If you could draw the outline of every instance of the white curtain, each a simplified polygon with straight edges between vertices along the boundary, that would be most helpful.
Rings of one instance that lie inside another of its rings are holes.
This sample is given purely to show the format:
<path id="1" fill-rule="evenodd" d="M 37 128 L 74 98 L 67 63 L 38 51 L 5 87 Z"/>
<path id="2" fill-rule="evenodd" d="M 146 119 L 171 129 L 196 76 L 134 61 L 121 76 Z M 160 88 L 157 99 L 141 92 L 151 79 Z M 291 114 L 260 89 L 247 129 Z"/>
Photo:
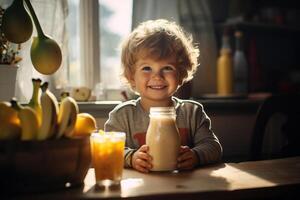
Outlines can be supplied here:
<path id="1" fill-rule="evenodd" d="M 100 61 L 99 57 L 100 53 L 99 38 L 99 4 L 97 0 L 80 0 L 80 32 L 80 49 L 83 49 L 80 52 L 81 57 L 80 58 L 83 77 L 83 84 L 89 88 L 93 88 L 100 80 Z"/>
<path id="2" fill-rule="evenodd" d="M 43 75 L 36 71 L 33 66 L 31 62 L 30 55 L 30 49 L 32 41 L 32 37 L 37 35 L 35 29 L 30 40 L 22 44 L 21 49 L 20 56 L 22 57 L 22 61 L 19 64 L 19 68 L 17 74 L 17 80 L 16 89 L 15 93 L 18 100 L 22 102 L 26 103 L 30 100 L 32 93 L 32 85 L 31 78 L 40 78 L 44 81 L 49 81 L 50 83 L 49 87 L 55 94 L 59 96 L 60 89 L 66 87 L 68 84 L 67 80 L 67 75 L 68 51 L 66 29 L 66 19 L 68 12 L 68 7 L 67 0 L 32 0 L 31 2 L 43 30 L 45 34 L 46 34 L 53 38 L 59 45 L 62 51 L 62 55 L 63 59 L 62 64 L 59 70 L 52 75 L 48 76 Z M 1 4 L 7 7 L 11 4 L 12 0 L 4 0 Z"/>
<path id="3" fill-rule="evenodd" d="M 200 97 L 203 93 L 215 93 L 217 48 L 210 10 L 209 9 L 207 0 L 150 0 L 152 1 L 144 0 L 134 0 L 133 13 L 133 28 L 141 22 L 146 20 L 162 18 L 174 21 L 180 24 L 188 32 L 192 34 L 195 42 L 199 44 L 200 52 L 200 66 L 192 82 L 192 96 L 195 98 Z"/>

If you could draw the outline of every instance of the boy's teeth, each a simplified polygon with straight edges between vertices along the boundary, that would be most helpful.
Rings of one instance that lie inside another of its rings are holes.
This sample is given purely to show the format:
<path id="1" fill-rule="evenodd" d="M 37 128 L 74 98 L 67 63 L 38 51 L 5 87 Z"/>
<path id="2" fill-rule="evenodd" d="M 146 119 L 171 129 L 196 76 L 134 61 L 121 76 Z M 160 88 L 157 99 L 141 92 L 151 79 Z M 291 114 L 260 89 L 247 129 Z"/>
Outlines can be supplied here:
<path id="1" fill-rule="evenodd" d="M 150 86 L 150 88 L 157 89 L 161 89 L 165 87 L 163 86 Z"/>

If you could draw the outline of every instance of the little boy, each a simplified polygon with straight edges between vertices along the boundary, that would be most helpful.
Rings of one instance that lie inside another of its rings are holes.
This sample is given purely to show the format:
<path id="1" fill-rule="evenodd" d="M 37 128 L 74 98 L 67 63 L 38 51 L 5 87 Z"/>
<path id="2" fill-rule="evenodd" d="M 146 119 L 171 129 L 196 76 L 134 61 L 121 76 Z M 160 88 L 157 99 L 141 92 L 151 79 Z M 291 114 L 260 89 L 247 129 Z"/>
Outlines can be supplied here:
<path id="1" fill-rule="evenodd" d="M 123 74 L 130 88 L 140 96 L 138 99 L 125 102 L 117 106 L 110 112 L 109 117 L 104 126 L 105 131 L 120 131 L 126 133 L 126 145 L 124 157 L 125 167 L 132 167 L 141 172 L 148 172 L 152 166 L 151 162 L 152 158 L 148 153 L 149 146 L 145 145 L 145 138 L 149 121 L 149 113 L 150 107 L 161 107 L 174 106 L 177 114 L 176 122 L 181 136 L 181 146 L 179 154 L 177 167 L 181 170 L 192 169 L 197 166 L 213 163 L 220 161 L 222 154 L 222 148 L 217 138 L 211 129 L 211 123 L 209 118 L 204 111 L 203 107 L 200 103 L 189 100 L 182 100 L 172 96 L 182 84 L 192 79 L 198 65 L 199 49 L 193 45 L 192 38 L 185 33 L 176 23 L 161 19 L 147 21 L 139 25 L 122 44 L 122 53 L 121 57 Z"/>

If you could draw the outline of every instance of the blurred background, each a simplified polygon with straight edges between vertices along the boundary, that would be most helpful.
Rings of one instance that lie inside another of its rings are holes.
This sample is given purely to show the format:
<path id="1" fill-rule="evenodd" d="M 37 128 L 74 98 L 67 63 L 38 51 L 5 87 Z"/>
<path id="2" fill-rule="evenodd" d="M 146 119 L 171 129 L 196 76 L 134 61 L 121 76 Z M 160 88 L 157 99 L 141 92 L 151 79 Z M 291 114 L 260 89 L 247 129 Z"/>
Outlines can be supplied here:
<path id="1" fill-rule="evenodd" d="M 188 32 L 192 35 L 200 50 L 200 66 L 193 80 L 182 87 L 177 95 L 183 98 L 191 98 L 196 99 L 208 97 L 218 97 L 218 62 L 222 48 L 228 49 L 233 63 L 234 76 L 231 81 L 234 88 L 227 94 L 232 95 L 242 93 L 245 97 L 249 94 L 299 92 L 300 84 L 300 69 L 298 57 L 299 52 L 300 10 L 297 1 L 293 0 L 121 0 L 31 0 L 44 31 L 58 42 L 63 52 L 63 65 L 53 76 L 44 76 L 38 73 L 32 66 L 29 54 L 31 40 L 22 44 L 18 54 L 22 59 L 19 64 L 15 94 L 20 100 L 28 101 L 31 96 L 31 77 L 38 77 L 50 81 L 51 90 L 59 96 L 62 91 L 70 91 L 75 88 L 85 86 L 93 92 L 90 100 L 124 100 L 135 97 L 123 84 L 120 77 L 120 57 L 119 44 L 126 35 L 141 22 L 145 20 L 163 18 L 177 22 Z M 4 9 L 11 5 L 12 0 L 0 0 L 0 6 Z M 236 90 L 241 86 L 243 90 Z M 237 76 L 240 80 L 235 80 Z"/>
<path id="2" fill-rule="evenodd" d="M 210 5 L 218 49 L 220 49 L 222 33 L 224 34 L 225 29 L 229 29 L 230 41 L 231 46 L 234 47 L 234 31 L 239 30 L 244 33 L 243 44 L 243 50 L 245 53 L 248 65 L 248 92 L 273 92 L 271 93 L 299 91 L 300 75 L 300 68 L 297 53 L 299 50 L 300 13 L 299 6 L 296 1 L 288 0 L 263 0 L 241 1 L 234 0 L 230 1 L 216 1 L 208 1 Z"/>

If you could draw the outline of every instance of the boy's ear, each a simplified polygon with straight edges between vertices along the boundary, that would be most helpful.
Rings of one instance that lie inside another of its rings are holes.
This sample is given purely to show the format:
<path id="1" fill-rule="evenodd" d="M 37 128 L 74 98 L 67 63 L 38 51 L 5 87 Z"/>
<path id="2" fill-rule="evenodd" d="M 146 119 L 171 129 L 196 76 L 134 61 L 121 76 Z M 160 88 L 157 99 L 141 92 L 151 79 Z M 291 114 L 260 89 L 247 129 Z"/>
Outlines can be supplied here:
<path id="1" fill-rule="evenodd" d="M 128 80 L 131 86 L 135 86 L 135 80 L 133 75 L 129 74 L 127 76 L 127 80 Z"/>

